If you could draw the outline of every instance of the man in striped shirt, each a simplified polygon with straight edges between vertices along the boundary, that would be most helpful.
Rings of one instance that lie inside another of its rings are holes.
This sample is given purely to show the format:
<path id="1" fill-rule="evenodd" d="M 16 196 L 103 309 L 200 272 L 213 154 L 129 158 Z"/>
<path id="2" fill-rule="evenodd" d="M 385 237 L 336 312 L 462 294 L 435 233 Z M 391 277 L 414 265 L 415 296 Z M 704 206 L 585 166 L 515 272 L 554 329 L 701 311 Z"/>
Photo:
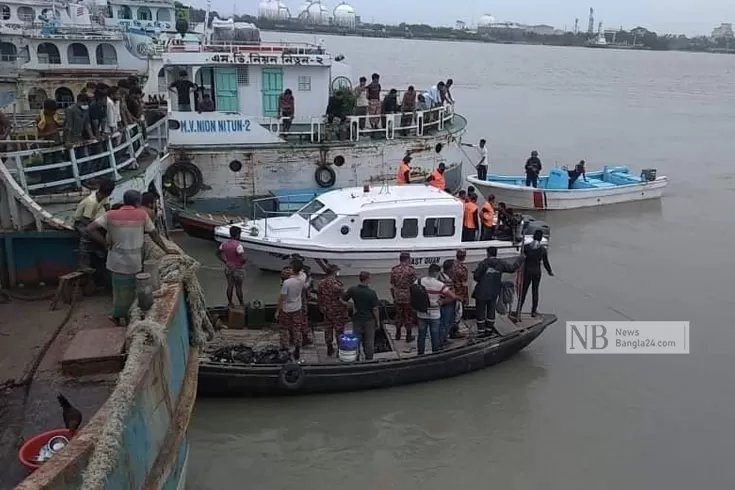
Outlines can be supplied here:
<path id="1" fill-rule="evenodd" d="M 145 234 L 149 234 L 154 243 L 167 253 L 174 254 L 179 251 L 168 247 L 159 234 L 145 209 L 141 208 L 141 193 L 135 190 L 127 190 L 123 197 L 123 207 L 109 211 L 92 222 L 87 229 L 90 237 L 96 242 L 109 249 L 107 260 L 107 269 L 111 272 L 113 291 L 113 307 L 112 320 L 118 325 L 127 323 L 129 319 L 129 310 L 135 298 L 136 283 L 134 278 L 142 269 L 142 251 Z M 106 237 L 102 235 L 101 230 L 106 230 Z"/>

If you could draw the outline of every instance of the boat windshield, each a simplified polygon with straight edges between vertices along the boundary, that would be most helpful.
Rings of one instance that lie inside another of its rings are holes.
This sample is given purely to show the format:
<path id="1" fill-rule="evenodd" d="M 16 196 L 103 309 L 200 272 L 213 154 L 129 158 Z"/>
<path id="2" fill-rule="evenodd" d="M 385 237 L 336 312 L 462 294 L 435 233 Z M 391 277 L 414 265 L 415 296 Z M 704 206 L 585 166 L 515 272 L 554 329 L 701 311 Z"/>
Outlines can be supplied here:
<path id="1" fill-rule="evenodd" d="M 337 214 L 330 209 L 326 209 L 321 213 L 311 219 L 311 225 L 318 231 L 320 231 L 326 226 L 337 218 Z"/>
<path id="2" fill-rule="evenodd" d="M 303 218 L 303 219 L 308 220 L 316 213 L 320 210 L 326 206 L 323 203 L 317 199 L 315 199 L 309 203 L 299 210 L 297 214 Z"/>

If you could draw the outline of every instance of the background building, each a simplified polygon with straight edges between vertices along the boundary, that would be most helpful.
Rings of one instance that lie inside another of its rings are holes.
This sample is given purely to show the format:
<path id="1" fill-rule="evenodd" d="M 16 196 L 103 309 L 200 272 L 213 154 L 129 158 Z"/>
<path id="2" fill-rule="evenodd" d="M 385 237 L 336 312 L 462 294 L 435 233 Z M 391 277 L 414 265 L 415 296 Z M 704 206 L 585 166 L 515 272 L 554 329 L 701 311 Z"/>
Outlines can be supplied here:
<path id="1" fill-rule="evenodd" d="M 264 0 L 259 4 L 258 13 L 258 17 L 270 20 L 286 20 L 291 17 L 289 9 L 283 3 L 278 0 Z"/>
<path id="2" fill-rule="evenodd" d="M 734 37 L 733 29 L 731 23 L 723 23 L 719 26 L 714 28 L 711 36 L 713 40 L 726 39 L 730 39 Z"/>
<path id="3" fill-rule="evenodd" d="M 350 28 L 355 28 L 357 23 L 357 17 L 354 8 L 345 2 L 341 2 L 333 11 L 333 23 L 338 26 Z"/>

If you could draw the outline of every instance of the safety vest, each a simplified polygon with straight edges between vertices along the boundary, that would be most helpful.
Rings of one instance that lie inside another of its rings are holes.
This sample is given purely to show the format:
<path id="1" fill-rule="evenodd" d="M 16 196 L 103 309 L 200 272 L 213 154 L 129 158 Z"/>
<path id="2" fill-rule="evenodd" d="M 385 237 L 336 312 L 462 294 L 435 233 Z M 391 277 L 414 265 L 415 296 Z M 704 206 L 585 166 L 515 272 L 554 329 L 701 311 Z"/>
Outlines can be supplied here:
<path id="1" fill-rule="evenodd" d="M 405 176 L 406 172 L 410 172 L 410 167 L 403 161 L 401 161 L 397 175 L 397 184 L 399 185 L 403 185 L 408 183 L 406 180 Z"/>
<path id="2" fill-rule="evenodd" d="M 430 181 L 430 185 L 441 190 L 446 190 L 446 184 L 445 180 L 444 175 L 437 170 L 434 170 L 431 174 L 432 180 Z"/>
<path id="3" fill-rule="evenodd" d="M 482 207 L 481 218 L 482 224 L 486 227 L 492 227 L 494 223 L 494 214 L 495 214 L 493 206 L 487 201 Z"/>
<path id="4" fill-rule="evenodd" d="M 478 210 L 478 208 L 476 204 L 471 201 L 464 204 L 464 220 L 463 227 L 470 229 L 476 229 L 475 217 Z"/>

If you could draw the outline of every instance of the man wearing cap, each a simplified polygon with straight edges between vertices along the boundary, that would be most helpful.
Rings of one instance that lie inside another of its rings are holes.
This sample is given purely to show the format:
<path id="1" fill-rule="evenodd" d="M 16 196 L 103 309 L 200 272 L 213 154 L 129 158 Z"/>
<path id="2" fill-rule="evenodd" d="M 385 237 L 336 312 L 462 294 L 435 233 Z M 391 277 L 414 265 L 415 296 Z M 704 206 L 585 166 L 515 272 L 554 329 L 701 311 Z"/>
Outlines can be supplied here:
<path id="1" fill-rule="evenodd" d="M 416 323 L 410 301 L 410 286 L 416 281 L 416 271 L 410 264 L 410 254 L 407 252 L 402 252 L 399 257 L 400 263 L 392 268 L 390 275 L 391 294 L 396 311 L 396 334 L 395 339 L 400 341 L 402 333 L 402 329 L 406 329 L 406 342 L 413 341 L 412 328 Z"/>
<path id="2" fill-rule="evenodd" d="M 336 331 L 337 336 L 343 334 L 348 320 L 348 313 L 347 308 L 341 300 L 344 293 L 344 287 L 342 282 L 338 279 L 339 267 L 335 265 L 331 265 L 327 267 L 326 275 L 319 283 L 317 289 L 317 297 L 319 308 L 326 322 L 325 333 L 325 341 L 327 348 L 327 355 L 331 357 L 334 353 L 334 349 L 333 345 Z"/>

